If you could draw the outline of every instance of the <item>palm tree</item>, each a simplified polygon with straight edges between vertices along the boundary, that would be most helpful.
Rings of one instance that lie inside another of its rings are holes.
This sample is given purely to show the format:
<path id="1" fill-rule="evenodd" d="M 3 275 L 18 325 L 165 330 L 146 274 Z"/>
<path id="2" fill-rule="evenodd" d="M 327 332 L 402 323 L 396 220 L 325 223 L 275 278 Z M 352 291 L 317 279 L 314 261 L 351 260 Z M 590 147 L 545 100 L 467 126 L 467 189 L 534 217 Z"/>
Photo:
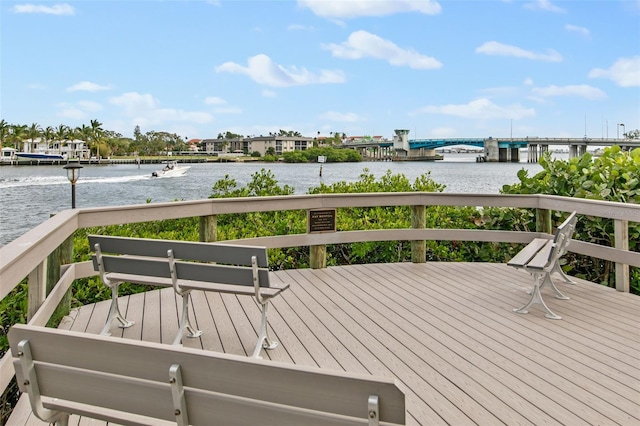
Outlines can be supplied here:
<path id="1" fill-rule="evenodd" d="M 68 132 L 69 127 L 67 125 L 61 124 L 60 125 L 54 128 L 53 127 L 54 137 L 55 141 L 62 147 L 66 142 L 66 139 Z"/>
<path id="2" fill-rule="evenodd" d="M 104 134 L 104 131 L 102 127 L 102 123 L 95 119 L 90 120 L 91 132 L 91 138 L 96 147 L 96 158 L 100 158 L 100 154 L 99 149 L 101 140 Z"/>
<path id="3" fill-rule="evenodd" d="M 35 149 L 35 140 L 36 138 L 40 138 L 42 134 L 42 130 L 41 126 L 36 123 L 32 123 L 32 125 L 28 127 L 27 132 L 27 136 L 30 140 L 29 152 L 33 152 Z"/>
<path id="4" fill-rule="evenodd" d="M 11 125 L 8 134 L 8 139 L 12 142 L 14 147 L 17 151 L 21 151 L 21 145 L 27 137 L 27 131 L 28 129 L 26 125 Z"/>
<path id="5" fill-rule="evenodd" d="M 1 120 L 0 121 L 0 146 L 4 147 L 4 144 L 6 139 L 9 134 L 10 125 L 3 119 Z"/>
<path id="6" fill-rule="evenodd" d="M 81 127 L 76 127 L 75 131 L 78 137 L 79 138 L 85 142 L 85 144 L 89 150 L 89 157 L 91 157 L 91 148 L 92 132 L 91 127 L 88 126 L 83 124 Z"/>

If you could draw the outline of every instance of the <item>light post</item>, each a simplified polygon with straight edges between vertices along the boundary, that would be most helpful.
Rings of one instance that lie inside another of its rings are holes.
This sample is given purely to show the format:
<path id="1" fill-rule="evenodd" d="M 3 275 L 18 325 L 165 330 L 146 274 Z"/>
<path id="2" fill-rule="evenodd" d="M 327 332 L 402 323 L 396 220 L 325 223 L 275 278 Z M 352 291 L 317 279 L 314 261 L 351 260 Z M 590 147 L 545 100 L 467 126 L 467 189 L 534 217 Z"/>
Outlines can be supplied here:
<path id="1" fill-rule="evenodd" d="M 83 167 L 77 162 L 70 162 L 63 167 L 67 173 L 67 177 L 71 184 L 71 191 L 72 209 L 75 209 L 75 185 L 80 175 L 80 171 Z"/>
<path id="2" fill-rule="evenodd" d="M 623 127 L 623 137 L 626 129 L 624 123 L 618 123 L 617 126 L 617 139 L 619 139 L 619 127 Z"/>

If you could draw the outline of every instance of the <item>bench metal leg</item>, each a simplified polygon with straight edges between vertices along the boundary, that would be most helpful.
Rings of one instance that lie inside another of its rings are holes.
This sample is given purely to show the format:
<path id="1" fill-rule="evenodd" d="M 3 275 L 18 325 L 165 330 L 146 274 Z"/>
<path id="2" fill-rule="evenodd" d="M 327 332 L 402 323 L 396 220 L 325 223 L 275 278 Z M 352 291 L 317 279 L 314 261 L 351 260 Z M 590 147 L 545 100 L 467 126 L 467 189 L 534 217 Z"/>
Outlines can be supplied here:
<path id="1" fill-rule="evenodd" d="M 261 321 L 258 339 L 256 346 L 252 355 L 252 358 L 261 359 L 260 353 L 262 348 L 270 350 L 276 348 L 279 343 L 269 337 L 268 328 L 267 311 L 269 304 L 268 300 L 261 304 L 261 310 L 262 312 Z"/>
<path id="2" fill-rule="evenodd" d="M 43 405 L 34 363 L 28 340 L 21 340 L 17 346 L 18 351 L 17 355 L 19 359 L 19 365 L 24 381 L 21 385 L 26 389 L 32 409 L 33 414 L 39 419 L 45 422 L 63 426 L 68 426 L 69 414 L 45 408 Z"/>
<path id="3" fill-rule="evenodd" d="M 540 289 L 544 288 L 545 285 L 548 284 L 551 286 L 554 292 L 557 299 L 565 300 L 569 300 L 570 298 L 569 297 L 564 295 L 557 287 L 551 278 L 551 274 L 550 273 L 546 273 L 543 280 L 542 284 L 540 287 Z"/>
<path id="4" fill-rule="evenodd" d="M 191 324 L 189 316 L 189 303 L 190 291 L 186 291 L 181 294 L 182 300 L 182 309 L 178 332 L 172 344 L 174 345 L 178 345 L 181 343 L 183 335 L 187 332 L 186 335 L 191 338 L 200 337 L 203 333 L 202 331 L 194 328 Z"/>
<path id="5" fill-rule="evenodd" d="M 558 262 L 556 262 L 549 274 L 553 274 L 554 272 L 558 273 L 566 284 L 570 284 L 575 285 L 578 283 L 572 279 L 567 275 L 564 272 Z"/>
<path id="6" fill-rule="evenodd" d="M 119 308 L 118 301 L 118 284 L 114 284 L 116 285 L 111 286 L 112 295 L 111 300 L 111 304 L 107 320 L 100 334 L 109 336 L 111 335 L 110 331 L 111 325 L 115 319 L 120 323 L 119 328 L 126 328 L 130 327 L 136 323 L 133 321 L 128 321 L 122 314 Z"/>
<path id="7" fill-rule="evenodd" d="M 530 300 L 526 304 L 519 308 L 513 309 L 513 311 L 517 313 L 524 314 L 528 313 L 528 308 L 535 303 L 539 303 L 543 308 L 546 313 L 545 316 L 546 318 L 559 320 L 561 316 L 555 314 L 546 304 L 543 299 L 540 291 L 545 282 L 550 282 L 555 289 L 555 286 L 546 273 L 534 273 L 534 286 L 531 292 L 530 291 L 531 296 Z"/>

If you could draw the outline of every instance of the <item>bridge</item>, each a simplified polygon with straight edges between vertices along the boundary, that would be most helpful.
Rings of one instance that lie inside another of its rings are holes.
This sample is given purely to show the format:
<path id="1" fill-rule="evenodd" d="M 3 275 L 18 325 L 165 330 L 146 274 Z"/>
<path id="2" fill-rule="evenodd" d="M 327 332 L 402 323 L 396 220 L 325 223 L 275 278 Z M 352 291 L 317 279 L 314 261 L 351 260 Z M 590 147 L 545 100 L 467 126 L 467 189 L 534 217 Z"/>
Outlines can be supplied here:
<path id="1" fill-rule="evenodd" d="M 570 158 L 584 155 L 589 147 L 596 147 L 617 145 L 625 149 L 631 149 L 640 147 L 640 139 L 599 138 L 557 138 L 537 137 L 483 138 L 447 138 L 425 139 L 408 139 L 409 130 L 396 130 L 396 135 L 393 140 L 389 141 L 354 143 L 343 144 L 344 148 L 373 148 L 377 156 L 385 158 L 410 160 L 431 159 L 439 159 L 434 150 L 448 147 L 462 145 L 484 148 L 483 161 L 498 162 L 520 162 L 520 149 L 527 149 L 527 162 L 537 162 L 544 152 L 548 151 L 550 146 L 568 146 Z"/>

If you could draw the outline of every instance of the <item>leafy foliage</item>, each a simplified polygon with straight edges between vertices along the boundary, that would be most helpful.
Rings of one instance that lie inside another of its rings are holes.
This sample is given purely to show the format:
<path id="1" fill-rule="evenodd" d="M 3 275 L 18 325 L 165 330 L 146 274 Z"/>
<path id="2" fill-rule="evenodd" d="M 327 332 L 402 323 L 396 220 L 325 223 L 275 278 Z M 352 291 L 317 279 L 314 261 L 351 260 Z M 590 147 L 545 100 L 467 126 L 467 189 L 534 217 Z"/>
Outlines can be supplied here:
<path id="1" fill-rule="evenodd" d="M 317 162 L 320 155 L 326 157 L 326 162 L 330 163 L 345 162 L 358 162 L 362 161 L 362 156 L 357 151 L 350 149 L 340 149 L 327 146 L 325 147 L 315 147 L 302 151 L 291 151 L 283 153 L 283 158 L 286 163 L 296 163 Z"/>
<path id="2" fill-rule="evenodd" d="M 615 146 L 605 149 L 602 156 L 594 158 L 588 153 L 580 157 L 572 158 L 567 161 L 551 159 L 550 155 L 543 156 L 539 162 L 544 169 L 531 178 L 525 169 L 518 171 L 519 184 L 505 185 L 501 192 L 507 194 L 544 194 L 636 204 L 640 204 L 640 147 L 628 153 Z M 584 256 L 570 254 L 565 257 L 567 262 L 564 269 L 575 276 L 615 287 L 615 268 L 613 262 L 604 261 Z M 574 238 L 580 240 L 607 246 L 614 246 L 614 220 L 596 217 L 581 217 L 578 222 Z M 640 224 L 636 222 L 629 222 L 629 246 L 631 251 L 640 251 Z M 631 285 L 633 293 L 640 294 L 640 269 L 631 267 Z M 531 226 L 535 218 L 529 215 L 528 224 L 519 226 Z M 562 216 L 556 215 L 556 225 L 563 220 Z"/>

